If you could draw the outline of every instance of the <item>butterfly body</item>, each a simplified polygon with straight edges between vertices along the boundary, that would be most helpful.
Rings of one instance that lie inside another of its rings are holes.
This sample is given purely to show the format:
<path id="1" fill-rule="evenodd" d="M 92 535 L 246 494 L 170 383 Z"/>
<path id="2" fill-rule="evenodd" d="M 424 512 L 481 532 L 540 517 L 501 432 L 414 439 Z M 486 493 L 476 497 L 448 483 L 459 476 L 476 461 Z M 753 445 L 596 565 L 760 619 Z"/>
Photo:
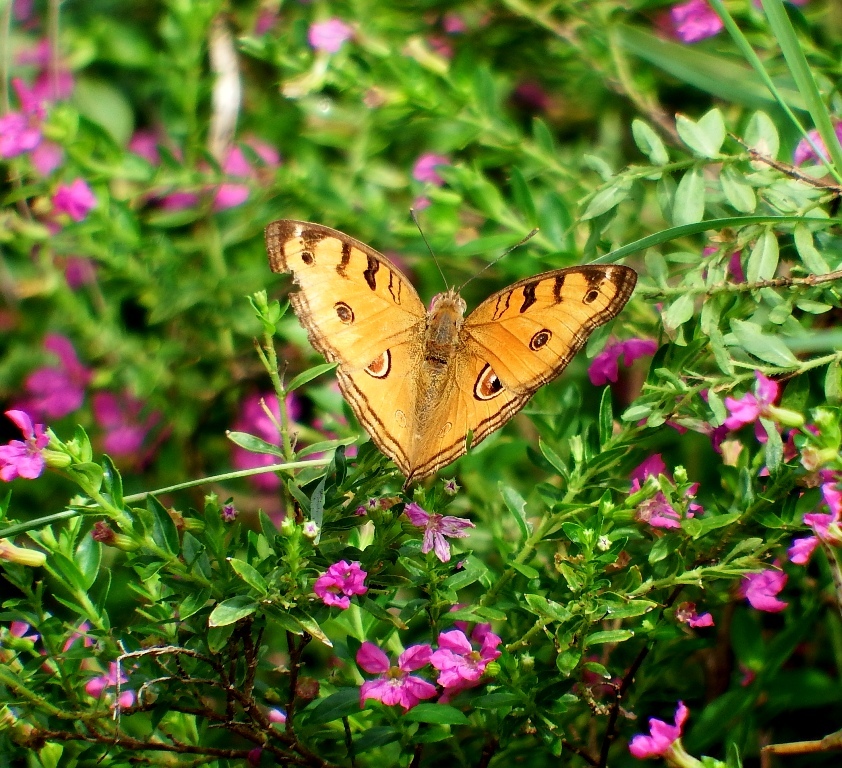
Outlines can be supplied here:
<path id="1" fill-rule="evenodd" d="M 428 312 L 406 277 L 382 254 L 336 230 L 306 222 L 280 220 L 267 226 L 266 239 L 271 268 L 277 272 L 291 272 L 300 289 L 289 298 L 314 347 L 330 361 L 338 363 L 337 377 L 344 396 L 380 450 L 395 461 L 409 482 L 428 476 L 467 452 L 466 439 L 470 434 L 472 447 L 511 418 L 541 385 L 555 378 L 584 344 L 591 330 L 613 318 L 627 301 L 636 283 L 636 273 L 628 267 L 595 265 L 556 270 L 522 280 L 491 296 L 465 318 L 466 303 L 454 289 L 435 296 Z"/>

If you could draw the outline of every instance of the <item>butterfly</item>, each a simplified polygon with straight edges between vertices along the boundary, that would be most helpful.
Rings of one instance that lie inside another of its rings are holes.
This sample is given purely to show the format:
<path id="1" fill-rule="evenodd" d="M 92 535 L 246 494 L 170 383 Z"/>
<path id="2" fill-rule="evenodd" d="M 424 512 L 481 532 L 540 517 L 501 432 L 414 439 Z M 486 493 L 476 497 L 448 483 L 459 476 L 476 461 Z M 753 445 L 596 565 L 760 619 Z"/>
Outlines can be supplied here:
<path id="1" fill-rule="evenodd" d="M 429 312 L 404 274 L 384 255 L 346 234 L 319 224 L 281 219 L 268 225 L 265 236 L 271 270 L 291 274 L 299 290 L 290 294 L 290 302 L 314 348 L 335 364 L 339 387 L 360 422 L 380 450 L 393 461 L 407 478 L 405 488 L 455 460 L 513 417 L 542 385 L 556 378 L 585 343 L 592 331 L 616 316 L 630 298 L 638 277 L 633 268 L 617 265 L 587 265 L 551 271 L 523 279 L 492 295 L 465 318 L 466 303 L 453 288 L 434 297 Z"/>

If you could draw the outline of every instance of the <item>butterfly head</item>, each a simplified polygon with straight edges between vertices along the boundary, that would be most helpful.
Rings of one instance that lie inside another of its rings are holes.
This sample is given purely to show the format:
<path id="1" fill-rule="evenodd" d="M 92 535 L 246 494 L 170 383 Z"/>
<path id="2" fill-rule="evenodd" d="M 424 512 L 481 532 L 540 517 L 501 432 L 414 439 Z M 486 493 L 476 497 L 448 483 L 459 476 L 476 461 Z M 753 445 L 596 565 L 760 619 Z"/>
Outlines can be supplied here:
<path id="1" fill-rule="evenodd" d="M 463 317 L 467 307 L 466 303 L 455 289 L 451 289 L 435 295 L 430 304 L 429 311 L 429 315 L 433 315 L 437 313 L 446 314 L 454 314 L 461 318 Z"/>
<path id="2" fill-rule="evenodd" d="M 458 345 L 467 304 L 455 290 L 451 289 L 443 293 L 437 295 L 433 298 L 427 318 L 427 325 L 425 337 L 425 356 L 428 362 L 444 365 L 451 358 L 453 350 Z"/>

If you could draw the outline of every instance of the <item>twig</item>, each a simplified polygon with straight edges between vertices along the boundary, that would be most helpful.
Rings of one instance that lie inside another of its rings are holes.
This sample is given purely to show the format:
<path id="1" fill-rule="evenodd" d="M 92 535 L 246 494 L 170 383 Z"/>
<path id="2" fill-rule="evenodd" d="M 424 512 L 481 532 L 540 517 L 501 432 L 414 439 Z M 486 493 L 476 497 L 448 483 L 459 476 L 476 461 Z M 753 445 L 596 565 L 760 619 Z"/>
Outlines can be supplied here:
<path id="1" fill-rule="evenodd" d="M 780 171 L 786 175 L 810 185 L 833 192 L 837 196 L 842 194 L 842 186 L 806 174 L 796 167 L 792 165 L 778 161 L 761 153 L 749 145 L 739 137 L 733 134 L 728 135 L 745 148 L 752 160 L 761 162 Z"/>

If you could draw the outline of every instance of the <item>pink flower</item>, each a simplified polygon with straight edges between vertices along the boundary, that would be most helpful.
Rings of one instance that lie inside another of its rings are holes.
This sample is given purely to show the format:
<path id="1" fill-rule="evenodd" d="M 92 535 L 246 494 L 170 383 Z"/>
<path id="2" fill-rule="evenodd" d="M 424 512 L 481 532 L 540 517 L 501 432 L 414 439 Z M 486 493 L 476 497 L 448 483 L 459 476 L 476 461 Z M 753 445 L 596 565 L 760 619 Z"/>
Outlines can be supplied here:
<path id="1" fill-rule="evenodd" d="M 723 424 L 730 430 L 736 430 L 747 424 L 756 422 L 760 417 L 768 414 L 769 407 L 773 405 L 778 396 L 779 388 L 777 383 L 763 375 L 760 371 L 756 371 L 755 394 L 749 392 L 738 399 L 726 397 L 725 404 L 730 414 Z"/>
<path id="2" fill-rule="evenodd" d="M 793 159 L 794 165 L 800 165 L 808 161 L 827 161 L 829 154 L 822 138 L 817 130 L 810 130 L 807 135 L 809 139 L 803 137 L 798 143 L 794 152 Z M 837 122 L 834 129 L 838 139 L 842 142 L 842 122 Z"/>
<path id="3" fill-rule="evenodd" d="M 59 185 L 52 199 L 55 210 L 60 213 L 67 213 L 74 221 L 79 222 L 85 219 L 90 211 L 96 204 L 96 198 L 87 183 L 82 178 L 78 178 L 69 185 Z"/>
<path id="4" fill-rule="evenodd" d="M 281 420 L 277 397 L 274 393 L 256 394 L 248 395 L 243 401 L 240 412 L 232 430 L 250 433 L 273 445 L 281 445 L 281 436 L 276 426 L 263 409 L 260 401 L 264 400 L 277 422 Z M 270 454 L 254 453 L 232 443 L 232 463 L 236 469 L 249 469 L 267 466 L 278 462 L 278 458 Z M 261 491 L 272 492 L 280 486 L 280 479 L 274 473 L 263 473 L 248 477 L 249 481 Z M 289 395 L 286 400 L 287 415 L 289 420 L 294 421 L 299 414 L 300 407 L 294 395 Z"/>
<path id="5" fill-rule="evenodd" d="M 412 175 L 417 181 L 431 183 L 436 186 L 443 186 L 444 180 L 435 170 L 437 166 L 444 165 L 450 165 L 450 159 L 445 156 L 432 153 L 425 153 L 418 158 L 413 168 Z"/>
<path id="6" fill-rule="evenodd" d="M 339 19 L 333 18 L 324 22 L 314 23 L 310 26 L 308 34 L 308 41 L 315 50 L 331 53 L 337 53 L 342 46 L 353 34 L 352 28 Z"/>
<path id="7" fill-rule="evenodd" d="M 752 607 L 758 610 L 769 612 L 780 612 L 788 606 L 786 602 L 779 600 L 776 596 L 784 587 L 787 581 L 787 576 L 782 571 L 768 569 L 757 573 L 749 574 L 745 576 L 738 590 L 739 595 L 746 598 Z"/>
<path id="8" fill-rule="evenodd" d="M 143 401 L 127 393 L 118 395 L 108 392 L 100 392 L 93 396 L 92 403 L 95 420 L 104 431 L 103 447 L 106 452 L 115 456 L 134 457 L 140 449 L 150 429 L 159 421 L 160 415 L 156 412 L 149 413 L 143 420 L 141 416 L 145 405 Z"/>
<path id="9" fill-rule="evenodd" d="M 30 640 L 33 642 L 37 641 L 40 636 L 37 632 L 30 635 L 26 634 L 30 631 L 31 627 L 28 623 L 20 621 L 11 621 L 9 628 L 9 633 L 13 636 L 17 638 Z"/>
<path id="10" fill-rule="evenodd" d="M 40 418 L 47 419 L 57 419 L 74 412 L 82 406 L 86 387 L 90 381 L 92 372 L 81 364 L 70 340 L 60 334 L 49 334 L 44 340 L 44 348 L 58 358 L 58 366 L 50 366 L 39 368 L 28 376 L 24 384 L 28 398 L 19 407 Z"/>
<path id="11" fill-rule="evenodd" d="M 442 23 L 443 29 L 450 34 L 458 34 L 463 33 L 468 29 L 463 19 L 456 12 L 449 12 L 444 15 Z"/>
<path id="12" fill-rule="evenodd" d="M 110 661 L 108 673 L 102 675 L 89 680 L 85 687 L 86 692 L 90 695 L 96 698 L 100 698 L 106 689 L 117 685 L 117 664 Z M 120 708 L 126 708 L 131 706 L 134 702 L 134 692 L 131 690 L 122 690 L 120 696 L 118 703 Z M 122 671 L 119 680 L 121 686 L 128 682 L 128 677 Z"/>
<path id="13" fill-rule="evenodd" d="M 248 184 L 229 182 L 223 182 L 216 190 L 213 200 L 213 210 L 219 211 L 239 206 L 249 198 L 250 188 Z M 229 151 L 222 164 L 222 170 L 229 177 L 247 179 L 254 179 L 259 178 L 259 169 L 254 168 L 246 157 L 241 147 L 235 145 Z M 246 143 L 257 155 L 265 166 L 270 169 L 276 168 L 280 163 L 280 157 L 275 148 L 268 144 L 251 138 Z"/>
<path id="14" fill-rule="evenodd" d="M 716 13 L 710 6 L 706 0 L 690 0 L 688 2 L 677 5 L 672 8 L 670 13 L 676 36 L 685 43 L 692 43 L 716 35 L 724 28 L 724 24 Z"/>
<path id="15" fill-rule="evenodd" d="M 199 198 L 198 194 L 190 192 L 173 192 L 161 198 L 160 203 L 162 209 L 168 211 L 176 211 L 183 210 L 195 207 L 199 203 Z"/>
<path id="16" fill-rule="evenodd" d="M 0 157 L 7 159 L 35 149 L 41 140 L 41 122 L 45 115 L 42 105 L 33 95 L 19 78 L 13 78 L 12 83 L 21 105 L 21 111 L 9 113 L 0 118 Z"/>
<path id="17" fill-rule="evenodd" d="M 451 559 L 450 545 L 445 538 L 464 538 L 469 535 L 466 529 L 476 527 L 472 522 L 458 517 L 450 516 L 443 516 L 437 513 L 431 514 L 422 509 L 416 502 L 407 503 L 404 511 L 412 524 L 417 527 L 424 528 L 424 537 L 421 551 L 425 554 L 433 550 L 441 562 L 447 562 Z"/>
<path id="18" fill-rule="evenodd" d="M 277 9 L 263 7 L 259 11 L 254 26 L 254 36 L 261 36 L 268 33 L 278 20 L 279 16 Z"/>
<path id="19" fill-rule="evenodd" d="M 439 648 L 431 655 L 430 664 L 440 672 L 437 682 L 446 689 L 447 701 L 460 691 L 476 685 L 484 673 L 488 664 L 502 654 L 497 648 L 503 640 L 491 631 L 479 630 L 479 625 L 474 631 L 473 641 L 480 643 L 480 650 L 475 650 L 463 630 L 457 629 L 440 633 L 438 640 Z"/>
<path id="20" fill-rule="evenodd" d="M 92 284 L 96 279 L 96 270 L 94 265 L 90 259 L 79 256 L 68 256 L 57 262 L 57 265 L 63 267 L 66 282 L 71 289 L 75 291 L 84 285 Z"/>
<path id="21" fill-rule="evenodd" d="M 83 647 L 91 647 L 93 644 L 93 639 L 87 634 L 90 629 L 90 625 L 87 621 L 83 621 L 79 626 L 67 639 L 63 647 L 63 651 L 66 652 L 81 638 L 83 642 Z"/>
<path id="22" fill-rule="evenodd" d="M 359 563 L 355 561 L 350 563 L 342 560 L 330 566 L 316 581 L 313 590 L 318 597 L 328 606 L 336 606 L 343 610 L 350 608 L 350 596 L 364 594 L 369 590 L 363 583 L 367 575 L 366 571 L 362 570 Z"/>
<path id="23" fill-rule="evenodd" d="M 642 759 L 654 757 L 663 757 L 675 749 L 674 745 L 681 738 L 683 726 L 687 719 L 689 711 L 683 702 L 678 702 L 674 720 L 674 725 L 670 725 L 663 721 L 655 718 L 649 718 L 650 735 L 638 734 L 633 737 L 629 745 L 629 751 L 635 758 Z"/>
<path id="24" fill-rule="evenodd" d="M 284 724 L 287 720 L 287 716 L 286 712 L 282 709 L 278 708 L 271 708 L 268 713 L 268 718 L 271 723 L 276 724 Z"/>
<path id="25" fill-rule="evenodd" d="M 606 346 L 604 350 L 595 357 L 588 370 L 589 377 L 593 386 L 602 386 L 610 382 L 616 382 L 619 374 L 618 363 L 622 356 L 623 366 L 630 367 L 637 358 L 654 354 L 658 347 L 656 341 L 634 338 Z"/>
<path id="26" fill-rule="evenodd" d="M 822 541 L 833 547 L 842 547 L 842 529 L 839 524 L 842 513 L 842 493 L 834 482 L 830 481 L 822 484 L 822 491 L 826 505 L 830 509 L 830 513 L 809 512 L 803 516 L 803 522 L 813 529 L 814 535 L 809 537 L 794 540 L 788 551 L 789 559 L 796 565 L 806 565 L 818 545 Z"/>
<path id="27" fill-rule="evenodd" d="M 667 469 L 661 454 L 653 454 L 646 459 L 631 472 L 630 477 L 632 481 L 631 491 L 639 490 L 646 478 L 650 476 L 656 477 L 662 474 L 669 476 Z"/>
<path id="28" fill-rule="evenodd" d="M 431 698 L 436 695 L 436 689 L 434 685 L 420 677 L 408 674 L 425 666 L 431 661 L 432 649 L 428 644 L 411 646 L 400 655 L 397 666 L 390 666 L 388 658 L 384 652 L 371 642 L 364 642 L 357 653 L 356 660 L 358 665 L 367 672 L 380 675 L 377 679 L 365 682 L 360 688 L 360 702 L 362 707 L 367 699 L 375 699 L 386 705 L 400 704 L 406 712 L 422 700 Z"/>
<path id="29" fill-rule="evenodd" d="M 638 507 L 635 513 L 635 519 L 641 522 L 647 523 L 653 527 L 665 529 L 679 529 L 681 525 L 681 516 L 672 506 L 660 490 L 652 498 L 644 500 Z M 692 518 L 694 513 L 688 512 L 687 517 Z"/>
<path id="30" fill-rule="evenodd" d="M 141 129 L 136 131 L 129 140 L 128 147 L 129 151 L 143 158 L 153 165 L 160 164 L 160 155 L 158 147 L 159 143 L 159 138 L 157 132 L 150 130 Z"/>
<path id="31" fill-rule="evenodd" d="M 686 602 L 679 605 L 676 610 L 675 616 L 678 621 L 684 623 L 693 628 L 714 626 L 714 621 L 711 613 L 698 614 L 695 603 L 690 602 Z"/>
<path id="32" fill-rule="evenodd" d="M 61 164 L 63 159 L 63 149 L 58 145 L 49 141 L 43 140 L 31 151 L 30 158 L 35 170 L 41 177 L 46 177 L 53 173 Z"/>
<path id="33" fill-rule="evenodd" d="M 18 410 L 9 410 L 4 413 L 21 429 L 25 441 L 13 440 L 5 445 L 0 446 L 0 480 L 9 482 L 18 477 L 26 479 L 34 479 L 40 476 L 45 466 L 43 451 L 49 443 L 49 438 L 44 432 L 44 427 L 41 423 L 33 425 L 31 419 L 25 412 Z"/>

